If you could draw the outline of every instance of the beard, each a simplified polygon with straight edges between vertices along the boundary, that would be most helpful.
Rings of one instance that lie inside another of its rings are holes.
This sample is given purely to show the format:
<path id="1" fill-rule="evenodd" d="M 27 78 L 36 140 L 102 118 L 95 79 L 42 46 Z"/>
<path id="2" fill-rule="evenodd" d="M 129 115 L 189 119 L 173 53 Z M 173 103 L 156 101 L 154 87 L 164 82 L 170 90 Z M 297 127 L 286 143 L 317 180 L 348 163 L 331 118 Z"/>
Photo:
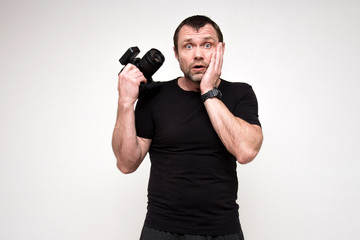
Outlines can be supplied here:
<path id="1" fill-rule="evenodd" d="M 192 81 L 193 82 L 200 83 L 204 74 L 205 73 L 191 73 L 191 70 L 185 73 L 184 74 L 185 78 L 186 78 Z"/>
<path id="2" fill-rule="evenodd" d="M 203 63 L 201 64 L 197 63 L 193 63 L 187 70 L 183 69 L 183 72 L 185 77 L 193 82 L 200 83 L 206 71 L 207 70 L 201 71 L 193 71 L 193 67 L 197 65 L 199 65 L 207 67 L 207 65 Z"/>

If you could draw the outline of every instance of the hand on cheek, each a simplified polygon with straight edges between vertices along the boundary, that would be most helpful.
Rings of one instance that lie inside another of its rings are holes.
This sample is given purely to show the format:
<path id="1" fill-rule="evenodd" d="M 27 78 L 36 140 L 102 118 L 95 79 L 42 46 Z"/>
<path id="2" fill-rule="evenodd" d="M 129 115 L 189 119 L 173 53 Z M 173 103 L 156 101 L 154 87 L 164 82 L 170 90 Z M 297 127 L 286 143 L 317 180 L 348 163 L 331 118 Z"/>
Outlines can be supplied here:
<path id="1" fill-rule="evenodd" d="M 221 72 L 223 61 L 224 47 L 224 43 L 220 42 L 216 47 L 216 49 L 212 54 L 210 63 L 203 77 L 201 82 L 200 87 L 202 94 L 203 94 L 218 86 L 220 80 Z"/>

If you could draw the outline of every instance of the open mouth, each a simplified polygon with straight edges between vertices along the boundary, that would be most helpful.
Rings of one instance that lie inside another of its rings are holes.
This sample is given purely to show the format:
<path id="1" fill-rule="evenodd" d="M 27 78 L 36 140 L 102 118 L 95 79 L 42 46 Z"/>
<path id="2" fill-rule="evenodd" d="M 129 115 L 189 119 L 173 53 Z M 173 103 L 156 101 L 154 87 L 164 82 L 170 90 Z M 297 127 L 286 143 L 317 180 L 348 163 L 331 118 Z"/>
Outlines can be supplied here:
<path id="1" fill-rule="evenodd" d="M 197 71 L 203 70 L 205 67 L 204 65 L 196 65 L 192 67 L 194 68 L 193 69 Z"/>

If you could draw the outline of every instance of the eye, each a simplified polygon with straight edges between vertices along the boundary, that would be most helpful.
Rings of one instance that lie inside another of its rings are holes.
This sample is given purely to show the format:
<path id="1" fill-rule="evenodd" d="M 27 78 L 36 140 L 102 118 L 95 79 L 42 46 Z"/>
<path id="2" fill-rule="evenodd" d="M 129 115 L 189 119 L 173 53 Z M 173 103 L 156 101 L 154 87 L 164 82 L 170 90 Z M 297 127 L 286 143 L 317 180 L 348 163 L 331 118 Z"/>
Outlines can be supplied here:
<path id="1" fill-rule="evenodd" d="M 206 48 L 211 48 L 212 44 L 211 46 L 211 43 L 207 43 L 203 46 Z"/>
<path id="2" fill-rule="evenodd" d="M 185 49 L 192 49 L 192 45 L 190 44 L 186 44 L 185 47 Z"/>

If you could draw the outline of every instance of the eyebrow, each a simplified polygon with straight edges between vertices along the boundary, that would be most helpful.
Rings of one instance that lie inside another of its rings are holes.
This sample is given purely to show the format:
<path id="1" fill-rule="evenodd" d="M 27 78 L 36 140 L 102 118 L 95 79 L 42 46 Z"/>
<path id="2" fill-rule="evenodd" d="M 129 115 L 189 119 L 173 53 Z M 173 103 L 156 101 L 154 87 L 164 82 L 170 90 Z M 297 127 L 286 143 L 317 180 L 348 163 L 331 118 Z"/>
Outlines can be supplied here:
<path id="1" fill-rule="evenodd" d="M 202 38 L 205 40 L 211 40 L 215 41 L 217 40 L 213 37 L 211 36 L 207 36 Z M 190 37 L 188 38 L 186 38 L 182 41 L 185 42 L 190 42 L 194 39 Z"/>

